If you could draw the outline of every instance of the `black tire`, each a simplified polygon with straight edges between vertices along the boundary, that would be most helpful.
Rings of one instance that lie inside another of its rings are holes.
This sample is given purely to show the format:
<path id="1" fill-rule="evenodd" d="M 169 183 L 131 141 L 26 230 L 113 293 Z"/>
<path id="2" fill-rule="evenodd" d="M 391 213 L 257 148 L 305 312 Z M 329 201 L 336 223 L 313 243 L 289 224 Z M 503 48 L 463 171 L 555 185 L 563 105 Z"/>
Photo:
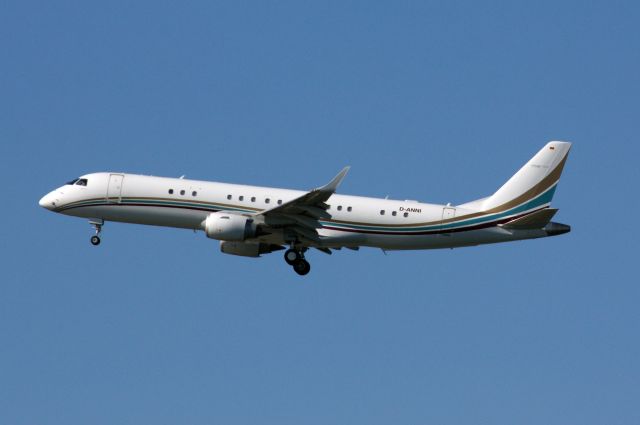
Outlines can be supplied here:
<path id="1" fill-rule="evenodd" d="M 311 267 L 309 263 L 305 260 L 304 259 L 300 259 L 294 263 L 293 268 L 296 273 L 303 276 L 303 275 L 307 275 L 310 271 Z"/>
<path id="2" fill-rule="evenodd" d="M 95 246 L 99 245 L 101 241 L 100 237 L 96 235 L 95 235 L 90 238 L 90 240 L 91 244 Z"/>
<path id="3" fill-rule="evenodd" d="M 297 251 L 293 249 L 288 249 L 284 254 L 284 258 L 286 263 L 292 266 L 299 260 L 301 259 L 301 254 Z"/>

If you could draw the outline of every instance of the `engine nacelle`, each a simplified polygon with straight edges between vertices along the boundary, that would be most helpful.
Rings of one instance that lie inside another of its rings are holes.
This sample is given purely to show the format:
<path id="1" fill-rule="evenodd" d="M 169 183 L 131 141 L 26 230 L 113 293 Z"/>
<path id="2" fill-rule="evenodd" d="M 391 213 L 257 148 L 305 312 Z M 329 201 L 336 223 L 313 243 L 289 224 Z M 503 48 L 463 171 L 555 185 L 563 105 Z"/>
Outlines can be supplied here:
<path id="1" fill-rule="evenodd" d="M 278 245 L 262 243 L 252 243 L 228 241 L 220 241 L 220 249 L 222 253 L 248 257 L 258 257 L 262 254 L 270 253 L 279 250 L 284 249 L 282 246 Z"/>
<path id="2" fill-rule="evenodd" d="M 207 237 L 214 239 L 226 241 L 243 241 L 249 238 L 255 237 L 256 233 L 256 226 L 254 222 L 251 218 L 232 212 L 226 212 L 222 211 L 209 214 L 203 224 L 204 229 Z"/>

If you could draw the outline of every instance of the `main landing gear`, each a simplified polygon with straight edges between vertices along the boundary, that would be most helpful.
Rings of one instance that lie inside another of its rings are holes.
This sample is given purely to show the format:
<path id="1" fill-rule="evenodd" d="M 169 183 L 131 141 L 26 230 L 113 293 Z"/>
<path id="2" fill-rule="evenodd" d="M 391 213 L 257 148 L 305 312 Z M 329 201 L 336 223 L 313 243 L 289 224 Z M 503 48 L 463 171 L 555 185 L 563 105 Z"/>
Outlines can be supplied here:
<path id="1" fill-rule="evenodd" d="M 295 272 L 300 275 L 305 275 L 309 273 L 311 268 L 309 262 L 305 260 L 304 256 L 303 251 L 297 250 L 292 248 L 285 251 L 284 256 L 285 262 L 291 266 L 292 266 Z"/>
<path id="2" fill-rule="evenodd" d="M 90 241 L 92 245 L 96 246 L 100 244 L 101 240 L 100 235 L 102 228 L 104 224 L 104 220 L 101 219 L 97 220 L 91 220 L 89 223 L 94 227 L 95 231 L 95 235 L 91 236 Z"/>

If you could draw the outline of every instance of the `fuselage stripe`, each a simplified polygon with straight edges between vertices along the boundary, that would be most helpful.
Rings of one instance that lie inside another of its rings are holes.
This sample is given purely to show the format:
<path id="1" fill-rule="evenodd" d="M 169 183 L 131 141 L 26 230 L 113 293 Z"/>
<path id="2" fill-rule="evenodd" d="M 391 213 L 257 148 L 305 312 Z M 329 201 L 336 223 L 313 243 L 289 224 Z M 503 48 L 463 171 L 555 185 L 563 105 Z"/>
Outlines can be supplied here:
<path id="1" fill-rule="evenodd" d="M 441 233 L 450 233 L 494 226 L 528 214 L 548 206 L 555 190 L 555 185 L 551 189 L 522 205 L 500 214 L 489 214 L 482 217 L 471 219 L 465 219 L 461 216 L 459 221 L 454 223 L 444 223 L 426 226 L 408 226 L 401 228 L 373 224 L 365 225 L 344 224 L 331 220 L 319 220 L 322 227 L 326 229 L 340 231 L 360 233 L 398 235 L 419 235 Z M 201 203 L 181 202 L 133 198 L 122 198 L 121 203 L 107 202 L 104 198 L 77 202 L 61 207 L 58 211 L 87 207 L 101 207 L 105 206 L 114 207 L 122 206 L 145 207 L 156 207 L 186 209 L 209 212 L 226 211 L 232 210 L 244 213 L 253 213 L 253 211 L 210 203 L 205 204 Z"/>

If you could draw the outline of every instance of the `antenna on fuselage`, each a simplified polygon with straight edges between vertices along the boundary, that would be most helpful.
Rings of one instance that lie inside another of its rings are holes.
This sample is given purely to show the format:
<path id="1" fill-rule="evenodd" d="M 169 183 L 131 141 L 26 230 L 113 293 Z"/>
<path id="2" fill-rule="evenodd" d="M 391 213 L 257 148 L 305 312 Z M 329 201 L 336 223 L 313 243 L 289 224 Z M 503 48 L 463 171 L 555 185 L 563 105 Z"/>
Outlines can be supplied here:
<path id="1" fill-rule="evenodd" d="M 182 175 L 178 178 L 180 179 L 184 179 L 186 176 L 187 175 Z"/>

